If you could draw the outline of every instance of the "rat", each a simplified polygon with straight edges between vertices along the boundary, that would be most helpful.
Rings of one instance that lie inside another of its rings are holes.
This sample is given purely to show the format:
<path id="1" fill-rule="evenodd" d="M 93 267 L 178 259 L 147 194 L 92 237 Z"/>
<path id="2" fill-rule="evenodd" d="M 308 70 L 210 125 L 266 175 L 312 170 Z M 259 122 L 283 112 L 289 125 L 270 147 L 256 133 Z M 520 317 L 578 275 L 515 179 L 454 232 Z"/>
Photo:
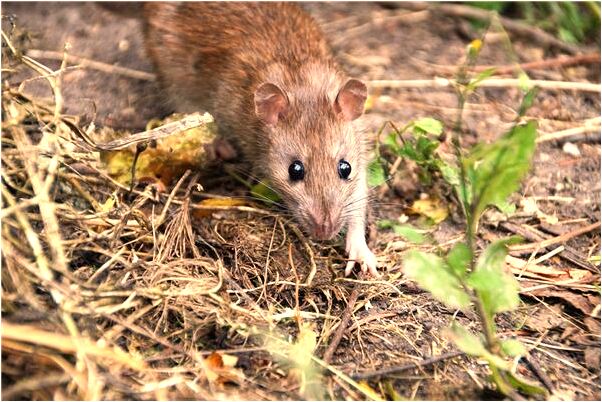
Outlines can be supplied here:
<path id="1" fill-rule="evenodd" d="M 366 174 L 367 156 L 367 139 L 360 124 L 367 95 L 367 86 L 359 80 L 348 77 L 336 63 L 324 37 L 315 21 L 297 5 L 291 3 L 181 2 L 149 2 L 141 6 L 146 49 L 153 63 L 160 81 L 174 107 L 181 112 L 207 111 L 214 116 L 220 135 L 233 143 L 252 164 L 255 172 L 267 179 L 303 228 L 316 240 L 330 240 L 346 227 L 345 247 L 349 258 L 344 275 L 349 275 L 357 262 L 363 271 L 378 277 L 376 257 L 367 245 L 365 235 L 368 190 Z"/>

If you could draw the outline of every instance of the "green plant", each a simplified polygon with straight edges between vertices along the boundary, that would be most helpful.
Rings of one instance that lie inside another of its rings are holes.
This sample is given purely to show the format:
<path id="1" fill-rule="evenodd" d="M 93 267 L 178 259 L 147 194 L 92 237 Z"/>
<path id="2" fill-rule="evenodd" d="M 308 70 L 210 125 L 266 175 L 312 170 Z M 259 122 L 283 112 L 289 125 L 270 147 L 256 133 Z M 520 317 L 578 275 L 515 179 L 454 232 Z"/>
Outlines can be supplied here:
<path id="1" fill-rule="evenodd" d="M 534 121 L 522 122 L 524 114 L 533 101 L 536 93 L 534 89 L 526 92 L 514 126 L 500 138 L 491 144 L 479 144 L 466 151 L 462 149 L 460 139 L 462 124 L 462 113 L 466 99 L 477 87 L 479 82 L 488 76 L 489 72 L 482 73 L 473 78 L 467 72 L 476 62 L 481 46 L 481 40 L 475 40 L 469 47 L 466 61 L 459 70 L 456 80 L 459 112 L 453 130 L 452 142 L 456 157 L 456 165 L 444 164 L 429 151 L 436 146 L 426 147 L 430 160 L 422 165 L 429 168 L 453 173 L 444 177 L 454 189 L 465 217 L 466 231 L 464 241 L 457 244 L 444 256 L 414 250 L 408 253 L 403 263 L 406 275 L 432 294 L 436 299 L 450 307 L 464 310 L 474 308 L 480 321 L 482 333 L 479 337 L 454 321 L 449 329 L 448 335 L 460 349 L 469 355 L 481 358 L 488 362 L 492 379 L 500 392 L 511 397 L 518 397 L 517 390 L 529 395 L 545 395 L 545 390 L 522 379 L 512 369 L 512 359 L 524 354 L 525 350 L 521 343 L 512 339 L 501 340 L 496 331 L 495 318 L 496 314 L 515 309 L 519 304 L 519 285 L 513 275 L 504 269 L 507 246 L 520 240 L 515 237 L 494 242 L 478 255 L 475 241 L 481 214 L 490 206 L 504 206 L 508 197 L 518 188 L 520 181 L 529 170 L 535 147 L 536 125 Z M 412 160 L 418 159 L 413 153 L 404 153 Z"/>
<path id="2" fill-rule="evenodd" d="M 383 140 L 382 145 L 395 155 L 408 160 L 414 161 L 419 166 L 419 180 L 426 185 L 431 184 L 433 174 L 440 171 L 444 176 L 451 175 L 452 177 L 457 176 L 457 172 L 452 167 L 437 156 L 435 152 L 440 143 L 439 139 L 443 132 L 443 126 L 441 122 L 435 119 L 428 117 L 412 121 L 399 130 L 391 123 L 393 130 Z M 387 160 L 380 155 L 380 146 L 377 146 L 375 159 L 369 165 L 368 183 L 372 186 L 378 186 L 386 182 L 387 176 L 385 168 L 388 164 Z M 408 131 L 412 135 L 408 138 L 403 138 Z"/>
<path id="3" fill-rule="evenodd" d="M 585 2 L 477 2 L 466 2 L 474 7 L 498 12 L 503 15 L 509 15 L 523 19 L 529 24 L 547 30 L 566 42 L 571 43 L 583 43 L 599 35 L 600 25 L 600 3 L 591 1 Z"/>

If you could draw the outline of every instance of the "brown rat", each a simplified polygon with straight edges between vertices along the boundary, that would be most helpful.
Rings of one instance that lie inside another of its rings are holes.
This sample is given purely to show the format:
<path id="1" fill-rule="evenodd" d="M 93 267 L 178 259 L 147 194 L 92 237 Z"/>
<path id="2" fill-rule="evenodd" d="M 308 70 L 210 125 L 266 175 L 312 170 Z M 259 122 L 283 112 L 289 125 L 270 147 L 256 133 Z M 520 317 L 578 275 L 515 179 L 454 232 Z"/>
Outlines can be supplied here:
<path id="1" fill-rule="evenodd" d="M 365 222 L 368 191 L 366 179 L 366 139 L 359 127 L 358 118 L 362 115 L 368 88 L 360 81 L 348 78 L 336 64 L 315 21 L 294 3 L 261 3 L 203 2 L 161 3 L 153 2 L 144 4 L 143 15 L 146 46 L 161 81 L 179 112 L 207 111 L 215 117 L 221 134 L 233 141 L 253 164 L 258 174 L 268 179 L 297 219 L 312 236 L 318 239 L 331 239 L 347 226 L 346 247 L 350 260 L 344 272 L 348 275 L 357 261 L 363 269 L 377 275 L 375 257 L 365 242 Z"/>

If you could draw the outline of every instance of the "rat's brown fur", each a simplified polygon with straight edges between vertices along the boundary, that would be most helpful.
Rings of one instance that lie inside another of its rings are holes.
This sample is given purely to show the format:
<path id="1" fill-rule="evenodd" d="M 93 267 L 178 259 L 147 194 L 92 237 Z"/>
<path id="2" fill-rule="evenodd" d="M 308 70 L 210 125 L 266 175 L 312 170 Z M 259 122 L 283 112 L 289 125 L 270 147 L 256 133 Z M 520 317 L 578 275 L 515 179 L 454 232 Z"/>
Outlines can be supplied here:
<path id="1" fill-rule="evenodd" d="M 179 111 L 188 112 L 202 110 L 214 115 L 221 134 L 235 143 L 253 164 L 257 173 L 269 179 L 291 210 L 310 233 L 319 238 L 332 238 L 346 223 L 349 229 L 346 248 L 360 250 L 350 253 L 359 256 L 368 253 L 363 233 L 367 192 L 365 174 L 365 147 L 363 137 L 356 126 L 366 98 L 366 86 L 357 80 L 349 80 L 336 64 L 316 23 L 294 3 L 185 3 L 145 3 L 143 16 L 147 50 L 154 63 L 160 79 Z M 295 160 L 302 161 L 307 171 L 304 180 L 293 183 L 288 176 L 288 167 Z M 337 169 L 338 164 L 343 158 L 353 166 L 349 180 L 340 179 Z"/>

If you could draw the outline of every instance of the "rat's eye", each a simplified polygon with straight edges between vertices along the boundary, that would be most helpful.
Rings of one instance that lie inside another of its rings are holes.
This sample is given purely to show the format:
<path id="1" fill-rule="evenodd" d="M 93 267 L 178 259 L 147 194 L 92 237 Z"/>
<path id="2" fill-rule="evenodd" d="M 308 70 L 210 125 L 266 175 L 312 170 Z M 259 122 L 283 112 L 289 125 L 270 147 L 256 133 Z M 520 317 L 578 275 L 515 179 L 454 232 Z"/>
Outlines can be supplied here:
<path id="1" fill-rule="evenodd" d="M 303 179 L 304 177 L 305 172 L 303 163 L 301 161 L 295 160 L 289 167 L 288 171 L 289 175 L 291 181 L 298 181 Z"/>
<path id="2" fill-rule="evenodd" d="M 340 160 L 338 164 L 338 170 L 339 176 L 343 179 L 348 179 L 349 176 L 351 172 L 351 166 L 348 162 L 344 160 Z"/>

